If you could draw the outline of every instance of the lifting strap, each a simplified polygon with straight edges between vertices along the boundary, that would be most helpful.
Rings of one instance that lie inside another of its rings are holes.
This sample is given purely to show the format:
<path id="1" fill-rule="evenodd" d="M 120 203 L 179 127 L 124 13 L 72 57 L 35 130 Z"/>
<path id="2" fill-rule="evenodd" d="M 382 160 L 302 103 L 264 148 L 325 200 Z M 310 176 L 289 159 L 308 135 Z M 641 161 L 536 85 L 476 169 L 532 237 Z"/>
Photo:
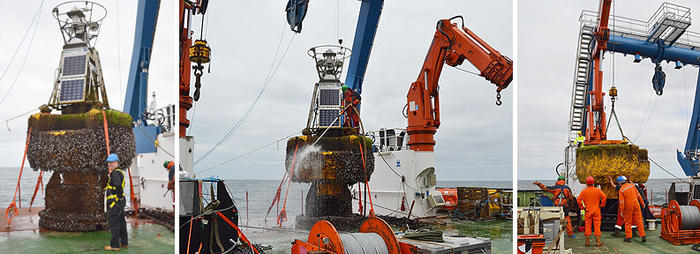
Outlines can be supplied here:
<path id="1" fill-rule="evenodd" d="M 11 224 L 12 220 L 13 217 L 19 214 L 15 201 L 17 197 L 18 189 L 19 191 L 20 182 L 25 162 L 28 149 L 28 145 L 30 140 L 32 129 L 32 127 L 29 127 L 29 129 L 25 145 L 25 148 L 20 169 L 20 171 L 15 191 L 12 202 L 11 203 L 6 210 L 4 215 L 5 219 L 7 219 L 9 214 L 9 219 L 8 221 L 7 228 L 9 228 Z"/>
<path id="2" fill-rule="evenodd" d="M 281 228 L 283 222 L 287 220 L 286 213 L 286 206 L 289 189 L 291 188 L 292 179 L 294 174 L 296 157 L 299 144 L 298 141 L 295 147 L 295 148 L 295 149 L 291 166 L 290 171 L 291 171 L 288 185 L 285 196 L 285 200 L 283 204 L 283 208 L 280 212 L 278 216 L 277 222 L 279 227 Z"/>
<path id="3" fill-rule="evenodd" d="M 134 192 L 132 177 L 131 175 L 130 168 L 127 168 L 129 178 L 130 186 L 130 197 L 132 204 L 133 207 L 136 213 L 138 214 L 139 207 L 139 203 L 138 202 L 136 199 Z"/>
<path id="4" fill-rule="evenodd" d="M 104 110 L 104 109 L 100 112 L 102 112 L 103 120 L 103 125 L 104 129 L 106 146 L 107 150 L 107 155 L 111 154 L 110 149 L 110 143 L 108 129 L 108 123 L 106 118 L 106 114 Z"/>
<path id="5" fill-rule="evenodd" d="M 285 182 L 287 179 L 288 175 L 286 170 L 281 181 L 276 191 L 276 193 L 271 204 L 268 209 L 265 218 L 265 222 L 272 208 L 274 207 L 275 203 L 278 203 L 280 199 L 281 194 L 281 190 L 282 186 Z"/>
<path id="6" fill-rule="evenodd" d="M 220 217 L 232 227 L 236 230 L 240 239 L 245 243 L 257 254 L 259 254 L 260 253 L 256 249 L 242 232 L 239 227 L 238 227 L 225 216 L 221 213 L 222 212 L 217 211 L 217 215 Z"/>
<path id="7" fill-rule="evenodd" d="M 368 183 L 367 178 L 365 178 L 365 182 L 366 192 L 367 196 L 369 197 L 370 207 L 369 217 L 374 217 L 375 215 L 373 207 L 372 197 Z M 362 158 L 363 166 L 363 168 L 366 172 L 366 164 L 365 160 L 364 151 L 362 143 L 364 142 L 364 139 L 361 139 L 361 141 L 359 144 L 361 154 Z"/>
<path id="8" fill-rule="evenodd" d="M 190 249 L 191 238 L 192 234 L 190 233 L 192 233 L 192 229 L 194 216 L 191 216 L 191 218 L 189 222 L 190 224 L 188 239 L 187 248 L 188 253 Z M 200 247 L 201 249 L 201 244 Z"/>
<path id="9" fill-rule="evenodd" d="M 30 202 L 30 208 L 29 206 L 30 212 L 32 207 L 32 206 L 39 188 L 40 185 L 41 187 L 42 193 L 44 192 L 43 179 L 42 180 L 43 171 L 40 170 L 40 173 L 37 182 L 32 198 Z"/>

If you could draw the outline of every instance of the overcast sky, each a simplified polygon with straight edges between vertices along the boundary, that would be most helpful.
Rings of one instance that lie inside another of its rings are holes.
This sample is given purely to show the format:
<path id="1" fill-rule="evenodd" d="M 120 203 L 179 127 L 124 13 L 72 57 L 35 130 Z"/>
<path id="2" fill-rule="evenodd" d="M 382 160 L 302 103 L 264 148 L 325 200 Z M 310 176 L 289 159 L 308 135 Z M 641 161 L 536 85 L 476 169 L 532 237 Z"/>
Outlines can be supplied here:
<path id="1" fill-rule="evenodd" d="M 597 11 L 599 1 L 571 1 L 538 0 L 518 5 L 518 91 L 518 161 L 519 179 L 554 179 L 554 167 L 562 161 L 566 142 L 579 27 L 578 17 L 583 9 Z M 633 63 L 633 56 L 624 57 L 620 54 L 615 54 L 614 81 L 619 93 L 616 109 L 626 136 L 649 151 L 649 157 L 678 177 L 685 176 L 676 159 L 676 149 L 683 149 L 687 135 L 698 71 L 697 67 L 687 66 L 679 70 L 673 69 L 673 64 L 663 64 L 666 75 L 666 83 L 662 97 L 655 95 L 651 82 L 655 65 L 647 59 L 637 64 Z M 618 16 L 647 20 L 664 1 L 639 0 L 635 1 L 615 1 L 614 13 Z M 606 94 L 612 83 L 612 54 L 606 54 L 603 64 L 604 78 L 604 90 Z M 692 21 L 700 20 L 700 1 L 677 0 L 672 2 L 692 8 Z M 651 178 L 668 178 L 672 177 L 653 164 L 651 170 Z M 622 138 L 613 122 L 608 133 L 608 139 L 618 139 Z M 689 31 L 700 31 L 698 24 L 690 25 Z M 609 112 L 610 99 L 605 96 L 606 112 Z"/>
<path id="2" fill-rule="evenodd" d="M 375 130 L 384 127 L 406 127 L 407 121 L 401 114 L 408 88 L 417 76 L 430 44 L 437 20 L 464 14 L 466 26 L 502 53 L 512 58 L 512 6 L 510 1 L 412 1 L 386 1 L 383 11 L 364 83 L 362 109 L 362 117 L 366 129 Z M 211 74 L 204 74 L 201 99 L 190 113 L 193 123 L 190 134 L 196 137 L 195 159 L 199 157 L 224 135 L 242 116 L 262 87 L 283 30 L 282 50 L 288 45 L 292 34 L 284 20 L 286 0 L 270 1 L 214 1 L 210 3 L 207 38 L 212 48 Z M 495 86 L 478 76 L 447 67 L 443 71 L 440 81 L 442 124 L 436 135 L 436 166 L 438 180 L 512 180 L 512 89 L 503 92 L 503 107 L 495 106 Z M 347 47 L 351 47 L 360 5 L 359 1 L 311 1 L 301 34 L 296 35 L 283 62 L 258 105 L 240 130 L 226 143 L 195 167 L 195 171 L 204 169 L 301 130 L 306 124 L 313 85 L 318 80 L 313 61 L 305 54 L 312 46 L 336 43 L 338 33 Z M 278 143 L 197 176 L 217 175 L 224 178 L 255 179 L 279 179 L 283 176 L 285 139 Z M 470 70 L 476 69 L 465 61 L 461 67 Z M 476 3 L 484 5 L 474 9 Z"/>
<path id="3" fill-rule="evenodd" d="M 23 71 L 18 76 L 21 63 L 27 50 L 31 32 L 4 79 L 0 80 L 0 99 L 6 94 L 17 76 L 16 84 L 5 101 L 0 106 L 0 120 L 3 124 L 0 128 L 0 166 L 20 166 L 26 135 L 28 115 L 9 122 L 10 132 L 5 124 L 5 120 L 34 109 L 48 101 L 53 86 L 55 69 L 58 68 L 63 42 L 56 20 L 52 16 L 51 10 L 64 0 L 47 0 L 41 9 L 41 13 L 33 42 L 29 51 Z M 131 58 L 136 17 L 137 0 L 104 1 L 96 0 L 106 7 L 108 13 L 102 24 L 100 35 L 97 40 L 96 47 L 99 52 L 110 105 L 114 109 L 123 110 L 123 105 Z M 175 1 L 161 1 L 161 6 L 149 72 L 149 99 L 152 92 L 156 91 L 158 104 L 162 106 L 176 102 L 177 72 L 177 6 Z M 0 15 L 0 22 L 4 25 L 0 32 L 4 44 L 0 51 L 0 75 L 9 64 L 12 57 L 41 2 L 42 1 L 4 1 L 3 8 L 9 10 Z"/>

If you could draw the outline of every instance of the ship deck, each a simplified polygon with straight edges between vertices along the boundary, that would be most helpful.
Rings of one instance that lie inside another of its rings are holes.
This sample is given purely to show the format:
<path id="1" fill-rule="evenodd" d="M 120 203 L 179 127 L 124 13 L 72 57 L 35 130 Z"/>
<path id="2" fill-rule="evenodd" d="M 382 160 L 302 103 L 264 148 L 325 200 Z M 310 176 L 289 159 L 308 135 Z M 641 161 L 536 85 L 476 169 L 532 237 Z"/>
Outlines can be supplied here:
<path id="1" fill-rule="evenodd" d="M 512 234 L 512 221 L 504 219 L 497 219 L 483 222 L 459 221 L 453 221 L 437 226 L 448 236 L 452 236 L 457 235 L 473 237 L 485 237 L 490 239 L 491 243 L 491 253 L 511 253 L 513 249 Z M 305 240 L 309 237 L 307 232 L 290 229 L 281 233 L 278 231 L 251 228 L 241 225 L 243 232 L 252 242 L 272 247 L 273 249 L 265 252 L 277 254 L 286 253 L 290 253 L 291 249 L 291 242 L 295 239 Z"/>
<path id="2" fill-rule="evenodd" d="M 624 232 L 621 232 L 621 237 L 612 237 L 610 232 L 602 232 L 601 240 L 604 244 L 604 246 L 598 247 L 594 247 L 595 239 L 592 235 L 591 239 L 592 247 L 585 247 L 585 238 L 583 232 L 577 232 L 575 239 L 566 238 L 565 243 L 567 249 L 571 249 L 575 253 L 659 253 L 688 253 L 695 252 L 691 249 L 692 245 L 686 245 L 676 246 L 661 238 L 660 235 L 661 231 L 657 224 L 656 230 L 647 230 L 647 243 L 642 243 L 640 237 L 633 237 L 631 243 L 624 242 Z"/>
<path id="3" fill-rule="evenodd" d="M 19 215 L 14 218 L 10 228 L 6 227 L 8 222 L 3 216 L 6 209 L 0 209 L 0 253 L 17 253 L 19 249 L 24 254 L 35 253 L 69 253 L 92 252 L 103 252 L 103 247 L 109 244 L 110 235 L 109 231 L 87 232 L 70 232 L 72 233 L 47 231 L 40 229 L 38 224 L 39 218 L 38 213 L 43 207 L 35 207 L 30 210 L 26 208 L 19 209 Z M 150 220 L 134 217 L 127 217 L 127 229 L 129 237 L 129 248 L 122 250 L 122 253 L 174 253 L 174 234 L 165 227 Z"/>

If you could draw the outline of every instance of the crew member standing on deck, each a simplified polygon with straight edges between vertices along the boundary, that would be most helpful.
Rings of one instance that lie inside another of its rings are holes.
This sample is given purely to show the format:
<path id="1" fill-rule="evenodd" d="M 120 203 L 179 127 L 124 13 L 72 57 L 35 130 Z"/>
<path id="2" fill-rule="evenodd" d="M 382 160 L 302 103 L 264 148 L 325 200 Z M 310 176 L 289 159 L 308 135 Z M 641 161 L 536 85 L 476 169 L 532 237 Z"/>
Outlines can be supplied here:
<path id="1" fill-rule="evenodd" d="M 571 238 L 575 238 L 572 228 L 571 221 L 569 214 L 568 200 L 575 199 L 572 194 L 571 190 L 566 184 L 564 176 L 559 176 L 557 181 L 554 186 L 546 186 L 539 182 L 535 181 L 534 184 L 538 186 L 543 190 L 549 192 L 553 194 L 552 200 L 554 205 L 563 207 L 565 215 L 567 235 Z"/>
<path id="2" fill-rule="evenodd" d="M 106 195 L 108 215 L 108 223 L 111 235 L 110 245 L 104 247 L 104 250 L 120 250 L 120 248 L 128 248 L 128 239 L 124 212 L 125 204 L 126 204 L 124 196 L 124 182 L 125 177 L 123 172 L 119 168 L 119 157 L 115 154 L 110 154 L 107 158 L 108 172 L 109 170 L 108 181 L 106 189 Z"/>
<path id="3" fill-rule="evenodd" d="M 614 237 L 619 237 L 620 235 L 620 231 L 622 231 L 624 226 L 624 215 L 621 209 L 621 205 L 620 207 L 618 203 L 618 207 L 616 223 L 614 227 L 614 232 L 610 235 Z M 621 188 L 622 184 L 617 184 L 613 181 L 611 177 L 608 177 L 609 180 L 611 185 L 615 187 L 615 191 L 619 192 L 620 188 Z M 630 181 L 624 176 L 621 176 L 616 179 L 620 180 L 621 179 L 627 182 L 634 184 Z M 636 230 L 637 226 L 636 224 L 632 224 L 631 227 L 634 234 L 634 230 Z M 641 197 L 644 199 L 644 196 Z M 639 187 L 638 190 L 639 192 Z"/>
<path id="4" fill-rule="evenodd" d="M 594 178 L 589 175 L 586 179 L 586 183 L 588 187 L 581 192 L 578 197 L 577 202 L 580 209 L 585 210 L 585 245 L 590 247 L 590 239 L 591 231 L 593 231 L 596 239 L 596 247 L 602 246 L 601 237 L 601 231 L 600 229 L 602 216 L 600 208 L 605 206 L 607 197 L 600 189 L 594 186 L 595 182 Z M 595 229 L 591 229 L 592 225 Z"/>
<path id="5" fill-rule="evenodd" d="M 619 192 L 619 202 L 620 210 L 623 212 L 625 228 L 625 242 L 631 242 L 632 232 L 632 224 L 638 225 L 637 229 L 639 234 L 642 238 L 642 242 L 646 242 L 645 232 L 642 219 L 641 208 L 645 207 L 644 201 L 633 183 L 628 183 L 624 177 L 618 177 L 618 185 L 621 185 Z"/>

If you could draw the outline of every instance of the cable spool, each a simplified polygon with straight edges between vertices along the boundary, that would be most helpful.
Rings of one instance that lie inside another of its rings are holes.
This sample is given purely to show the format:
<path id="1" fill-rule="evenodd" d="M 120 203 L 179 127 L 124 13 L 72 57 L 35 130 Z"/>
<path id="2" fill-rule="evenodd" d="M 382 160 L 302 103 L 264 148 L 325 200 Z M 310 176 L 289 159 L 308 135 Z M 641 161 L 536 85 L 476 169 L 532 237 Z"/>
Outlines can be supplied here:
<path id="1" fill-rule="evenodd" d="M 339 234 L 333 225 L 329 222 L 325 220 L 318 221 L 311 229 L 307 242 L 302 244 L 307 251 L 324 250 L 340 254 L 353 254 L 357 253 L 364 254 L 400 254 L 400 246 L 390 226 L 384 221 L 378 218 L 370 217 L 362 223 L 357 233 L 347 233 Z"/>
<path id="2" fill-rule="evenodd" d="M 372 254 L 389 254 L 389 252 L 383 238 L 379 234 L 375 233 L 352 233 L 348 234 L 339 234 L 342 241 L 345 253 Z"/>
<path id="3" fill-rule="evenodd" d="M 662 231 L 660 237 L 675 245 L 690 244 L 696 244 L 700 243 L 700 200 L 691 200 L 688 206 L 680 206 L 676 200 L 671 200 L 668 205 L 668 208 L 664 208 L 662 211 L 662 216 L 661 227 Z"/>
<path id="4" fill-rule="evenodd" d="M 678 214 L 678 218 L 679 224 L 681 230 L 691 230 L 700 229 L 700 201 L 696 200 L 692 200 L 688 206 L 684 206 L 680 205 L 674 200 L 669 203 L 669 208 L 674 210 Z"/>

